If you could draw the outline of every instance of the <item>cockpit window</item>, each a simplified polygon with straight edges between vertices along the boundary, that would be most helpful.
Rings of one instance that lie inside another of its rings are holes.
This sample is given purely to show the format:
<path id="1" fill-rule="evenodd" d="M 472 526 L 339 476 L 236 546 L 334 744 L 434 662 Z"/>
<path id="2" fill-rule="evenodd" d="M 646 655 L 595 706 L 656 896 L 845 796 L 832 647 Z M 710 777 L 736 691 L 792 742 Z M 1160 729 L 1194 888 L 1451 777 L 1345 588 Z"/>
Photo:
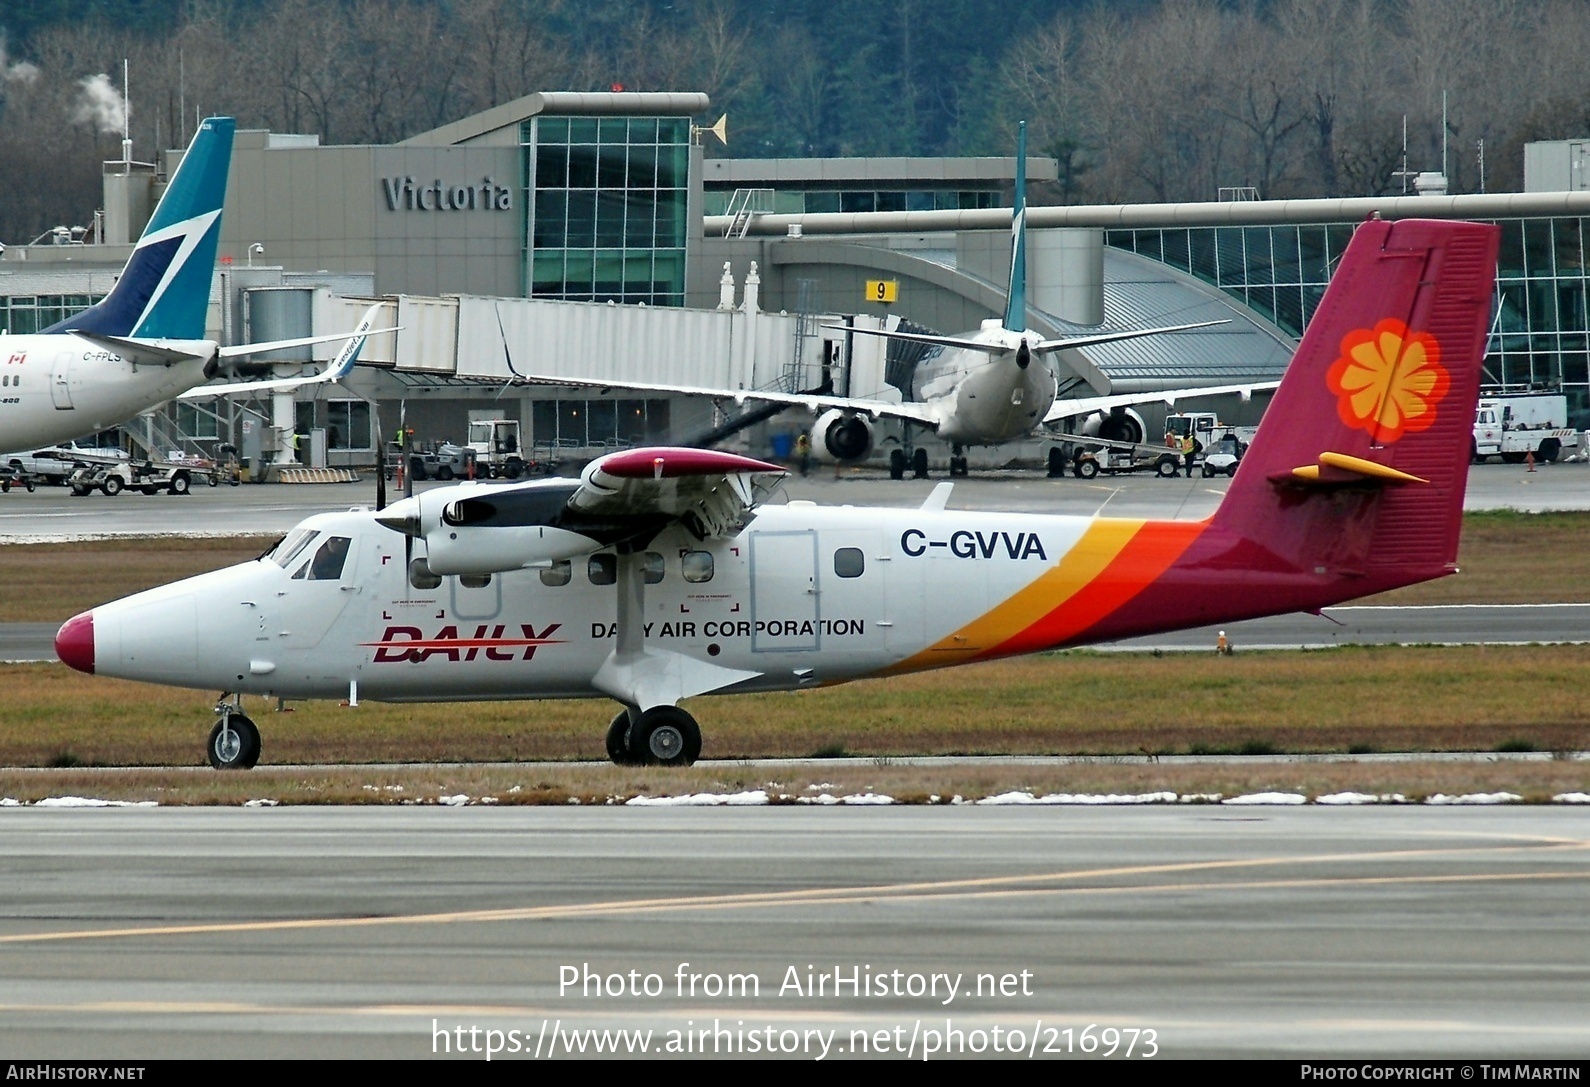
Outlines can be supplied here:
<path id="1" fill-rule="evenodd" d="M 300 528 L 287 535 L 267 556 L 280 567 L 287 568 L 320 533 L 316 530 L 304 529 Z"/>
<path id="2" fill-rule="evenodd" d="M 337 580 L 341 578 L 351 539 L 347 537 L 332 536 L 327 539 L 315 553 L 314 557 L 303 565 L 293 576 L 293 580 Z"/>

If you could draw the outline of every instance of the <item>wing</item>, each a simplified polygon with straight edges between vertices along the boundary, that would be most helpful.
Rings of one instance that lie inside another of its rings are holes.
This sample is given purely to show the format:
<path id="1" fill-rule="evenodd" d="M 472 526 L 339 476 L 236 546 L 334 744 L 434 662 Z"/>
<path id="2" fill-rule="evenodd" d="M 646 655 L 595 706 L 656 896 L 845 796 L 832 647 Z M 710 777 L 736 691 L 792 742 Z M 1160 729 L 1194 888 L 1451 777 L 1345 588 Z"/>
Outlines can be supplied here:
<path id="1" fill-rule="evenodd" d="M 776 465 L 717 450 L 656 446 L 608 454 L 590 463 L 581 474 L 580 487 L 568 498 L 568 508 L 586 516 L 605 517 L 663 516 L 681 521 L 704 538 L 733 535 L 747 514 L 769 496 L 788 473 Z"/>
<path id="2" fill-rule="evenodd" d="M 1064 349 L 1083 348 L 1144 337 L 1192 330 L 1227 324 L 1230 320 L 1222 319 L 1195 323 L 1146 329 L 1115 331 L 1045 340 L 1031 346 L 1031 352 L 1041 355 Z M 829 325 L 823 327 L 854 333 L 980 352 L 991 355 L 999 355 L 1016 349 L 1017 344 L 1003 340 L 988 340 L 932 334 L 870 329 L 837 325 Z M 1013 332 L 1001 332 L 1003 336 L 1014 337 L 1018 335 Z"/>
<path id="3" fill-rule="evenodd" d="M 733 399 L 737 405 L 747 401 L 783 404 L 794 407 L 802 407 L 817 413 L 834 408 L 856 412 L 874 418 L 894 418 L 936 427 L 940 420 L 926 405 L 917 403 L 897 403 L 883 400 L 808 393 L 784 393 L 755 390 L 731 390 L 682 385 L 530 375 L 517 378 L 518 382 L 535 385 L 700 396 L 716 399 Z"/>
<path id="4" fill-rule="evenodd" d="M 1254 392 L 1272 390 L 1279 386 L 1280 381 L 1267 381 L 1140 393 L 1056 400 L 1042 422 L 1046 424 L 1070 418 L 1085 416 L 1119 407 L 1158 403 L 1174 406 L 1178 400 L 1237 393 L 1245 400 Z"/>

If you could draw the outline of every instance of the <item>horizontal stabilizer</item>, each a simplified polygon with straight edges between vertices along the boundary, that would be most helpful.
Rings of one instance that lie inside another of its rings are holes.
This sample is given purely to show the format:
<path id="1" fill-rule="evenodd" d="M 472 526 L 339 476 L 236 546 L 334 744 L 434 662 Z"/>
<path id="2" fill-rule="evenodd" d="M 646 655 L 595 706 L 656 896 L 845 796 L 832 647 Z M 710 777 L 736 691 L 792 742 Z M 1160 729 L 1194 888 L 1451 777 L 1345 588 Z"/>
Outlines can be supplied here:
<path id="1" fill-rule="evenodd" d="M 210 341 L 149 340 L 68 330 L 84 340 L 94 344 L 104 350 L 141 362 L 169 365 L 199 359 L 208 359 L 213 356 L 214 346 Z"/>
<path id="2" fill-rule="evenodd" d="M 1318 464 L 1298 467 L 1287 473 L 1276 473 L 1270 478 L 1274 483 L 1331 485 L 1335 484 L 1360 483 L 1366 481 L 1428 484 L 1428 480 L 1374 461 L 1339 453 L 1328 451 L 1320 454 Z"/>

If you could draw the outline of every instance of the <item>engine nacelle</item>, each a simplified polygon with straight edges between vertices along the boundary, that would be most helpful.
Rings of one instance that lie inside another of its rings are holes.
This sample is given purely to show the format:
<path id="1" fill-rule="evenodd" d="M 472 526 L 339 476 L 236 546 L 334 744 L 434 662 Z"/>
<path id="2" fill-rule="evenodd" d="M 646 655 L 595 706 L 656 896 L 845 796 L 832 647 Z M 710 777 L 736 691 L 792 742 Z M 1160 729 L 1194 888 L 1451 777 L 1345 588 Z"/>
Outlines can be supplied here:
<path id="1" fill-rule="evenodd" d="M 1077 432 L 1085 436 L 1130 443 L 1143 443 L 1148 432 L 1145 421 L 1136 411 L 1128 407 L 1115 407 L 1106 412 L 1098 412 L 1086 418 Z"/>
<path id="2" fill-rule="evenodd" d="M 818 418 L 812 430 L 813 454 L 821 461 L 831 463 L 855 462 L 866 459 L 874 448 L 874 432 L 872 423 L 866 416 L 832 408 Z"/>
<path id="3" fill-rule="evenodd" d="M 425 493 L 396 503 L 377 517 L 381 523 L 425 543 L 424 574 L 476 576 L 509 571 L 576 557 L 597 550 L 603 544 L 583 533 L 557 524 L 575 484 L 560 481 L 499 487 L 468 484 Z"/>
<path id="4" fill-rule="evenodd" d="M 544 526 L 514 528 L 455 526 L 446 525 L 444 516 L 444 523 L 425 535 L 426 562 L 431 572 L 438 575 L 477 575 L 504 572 L 575 557 L 597 550 L 601 544 L 585 535 L 558 527 Z"/>

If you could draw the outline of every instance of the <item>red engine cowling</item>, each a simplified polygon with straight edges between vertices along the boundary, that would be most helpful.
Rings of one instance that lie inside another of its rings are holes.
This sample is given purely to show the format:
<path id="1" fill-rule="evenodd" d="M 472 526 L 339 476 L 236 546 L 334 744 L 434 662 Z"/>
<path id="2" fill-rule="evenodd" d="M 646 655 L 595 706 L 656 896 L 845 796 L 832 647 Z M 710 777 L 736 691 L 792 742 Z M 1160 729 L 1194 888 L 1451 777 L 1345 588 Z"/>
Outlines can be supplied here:
<path id="1" fill-rule="evenodd" d="M 814 455 L 821 461 L 829 463 L 848 463 L 864 460 L 871 454 L 875 443 L 872 423 L 866 416 L 832 408 L 820 416 L 812 430 L 812 447 Z"/>

